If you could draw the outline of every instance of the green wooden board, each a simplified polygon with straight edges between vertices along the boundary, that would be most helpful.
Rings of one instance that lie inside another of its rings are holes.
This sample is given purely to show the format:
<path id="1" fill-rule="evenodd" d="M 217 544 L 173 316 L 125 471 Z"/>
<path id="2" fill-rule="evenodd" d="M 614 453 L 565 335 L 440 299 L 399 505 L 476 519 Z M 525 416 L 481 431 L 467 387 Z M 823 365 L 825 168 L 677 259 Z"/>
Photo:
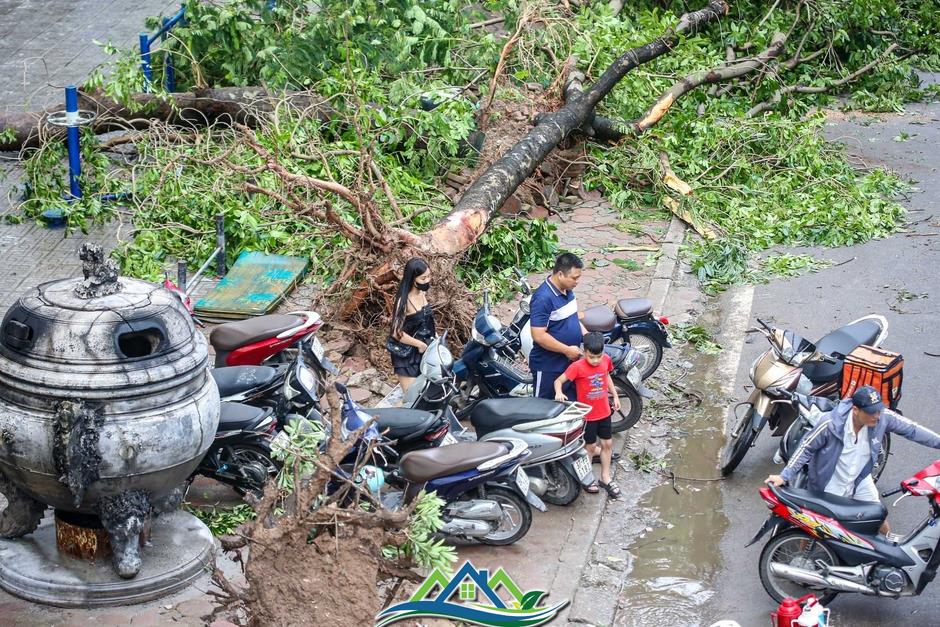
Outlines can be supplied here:
<path id="1" fill-rule="evenodd" d="M 223 279 L 207 294 L 197 302 L 195 307 L 196 313 L 222 318 L 243 318 L 267 314 L 289 293 L 303 276 L 310 261 L 305 258 L 256 252 L 243 252 Z"/>

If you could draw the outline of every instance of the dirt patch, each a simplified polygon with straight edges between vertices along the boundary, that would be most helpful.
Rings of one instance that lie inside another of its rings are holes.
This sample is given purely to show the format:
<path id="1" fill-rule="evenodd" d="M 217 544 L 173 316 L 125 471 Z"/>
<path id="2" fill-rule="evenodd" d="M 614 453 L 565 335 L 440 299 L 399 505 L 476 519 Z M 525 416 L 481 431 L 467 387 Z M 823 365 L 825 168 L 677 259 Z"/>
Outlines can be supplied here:
<path id="1" fill-rule="evenodd" d="M 324 529 L 312 543 L 307 543 L 306 532 L 302 530 L 286 541 L 253 546 L 246 573 L 250 581 L 265 582 L 251 590 L 260 602 L 256 606 L 264 609 L 251 617 L 253 625 L 336 625 L 371 624 L 381 607 L 381 601 L 377 594 L 364 594 L 363 590 L 375 591 L 378 572 L 378 556 L 381 552 L 383 531 L 344 524 L 328 530 Z"/>

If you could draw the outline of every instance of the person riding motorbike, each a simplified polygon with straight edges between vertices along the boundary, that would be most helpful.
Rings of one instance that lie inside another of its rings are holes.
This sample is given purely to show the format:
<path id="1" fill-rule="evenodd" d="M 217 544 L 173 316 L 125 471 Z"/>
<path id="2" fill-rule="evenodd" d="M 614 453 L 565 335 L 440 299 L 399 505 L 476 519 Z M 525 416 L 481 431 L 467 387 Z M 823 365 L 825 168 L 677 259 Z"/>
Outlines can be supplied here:
<path id="1" fill-rule="evenodd" d="M 849 398 L 843 400 L 831 411 L 821 417 L 815 428 L 804 436 L 797 449 L 780 475 L 770 475 L 764 481 L 778 487 L 790 481 L 808 464 L 808 489 L 875 503 L 881 502 L 871 472 L 880 451 L 884 431 L 890 431 L 915 442 L 940 450 L 940 435 L 884 407 L 880 394 L 872 386 L 862 386 Z M 886 536 L 890 531 L 889 523 L 885 520 L 878 531 Z"/>

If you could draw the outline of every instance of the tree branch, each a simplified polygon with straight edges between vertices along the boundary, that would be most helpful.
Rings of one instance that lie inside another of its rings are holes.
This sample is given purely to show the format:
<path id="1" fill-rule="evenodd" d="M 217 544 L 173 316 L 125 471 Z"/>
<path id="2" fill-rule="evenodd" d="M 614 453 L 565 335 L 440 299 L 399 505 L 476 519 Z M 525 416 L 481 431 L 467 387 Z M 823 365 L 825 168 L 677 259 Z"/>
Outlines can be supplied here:
<path id="1" fill-rule="evenodd" d="M 756 105 L 746 112 L 745 117 L 750 118 L 771 109 L 779 103 L 784 97 L 794 93 L 818 94 L 827 92 L 834 88 L 846 85 L 868 72 L 881 63 L 886 57 L 894 52 L 899 47 L 896 43 L 890 45 L 877 57 L 869 63 L 848 75 L 825 86 L 788 85 L 778 90 L 767 100 Z"/>

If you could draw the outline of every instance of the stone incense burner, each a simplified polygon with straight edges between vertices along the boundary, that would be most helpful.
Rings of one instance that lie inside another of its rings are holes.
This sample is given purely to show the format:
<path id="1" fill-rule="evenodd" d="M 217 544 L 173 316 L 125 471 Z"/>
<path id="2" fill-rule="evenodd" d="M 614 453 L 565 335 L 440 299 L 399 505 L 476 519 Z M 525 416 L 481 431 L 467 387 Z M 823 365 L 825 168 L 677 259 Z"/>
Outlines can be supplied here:
<path id="1" fill-rule="evenodd" d="M 84 244 L 81 255 L 85 279 L 67 279 L 46 283 L 25 293 L 6 314 L 0 327 L 0 491 L 9 503 L 0 515 L 0 538 L 19 538 L 36 531 L 47 507 L 55 508 L 58 551 L 83 556 L 96 541 L 110 545 L 113 567 L 123 579 L 135 578 L 141 568 L 141 547 L 153 516 L 177 509 L 183 494 L 182 486 L 212 442 L 219 419 L 219 394 L 207 370 L 207 345 L 180 301 L 170 292 L 153 284 L 119 276 L 98 245 Z"/>

